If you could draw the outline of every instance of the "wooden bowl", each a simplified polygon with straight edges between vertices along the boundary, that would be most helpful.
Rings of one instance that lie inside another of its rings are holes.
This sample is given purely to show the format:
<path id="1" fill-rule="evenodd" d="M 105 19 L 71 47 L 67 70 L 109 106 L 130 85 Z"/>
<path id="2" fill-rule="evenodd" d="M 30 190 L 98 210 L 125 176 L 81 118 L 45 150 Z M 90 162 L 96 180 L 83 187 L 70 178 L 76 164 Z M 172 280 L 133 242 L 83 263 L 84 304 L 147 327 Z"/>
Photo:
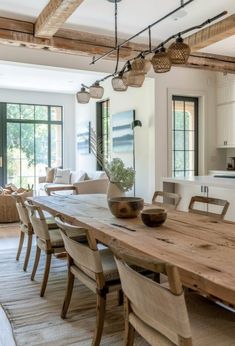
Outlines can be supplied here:
<path id="1" fill-rule="evenodd" d="M 116 197 L 108 199 L 108 201 L 109 209 L 114 216 L 118 218 L 133 218 L 137 217 L 140 213 L 144 206 L 144 201 L 142 198 L 136 197 Z"/>
<path id="2" fill-rule="evenodd" d="M 151 227 L 157 227 L 164 223 L 167 217 L 167 212 L 165 209 L 161 208 L 155 208 L 153 209 L 146 209 L 141 212 L 141 217 L 142 221 L 146 226 Z"/>

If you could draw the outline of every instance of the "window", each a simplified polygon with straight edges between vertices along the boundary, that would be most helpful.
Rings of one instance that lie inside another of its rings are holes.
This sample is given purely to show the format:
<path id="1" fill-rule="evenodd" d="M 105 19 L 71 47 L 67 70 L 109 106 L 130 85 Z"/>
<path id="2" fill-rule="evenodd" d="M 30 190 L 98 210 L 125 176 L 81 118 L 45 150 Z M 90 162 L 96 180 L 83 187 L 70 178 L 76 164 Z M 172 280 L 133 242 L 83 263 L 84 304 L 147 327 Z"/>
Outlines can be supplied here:
<path id="1" fill-rule="evenodd" d="M 187 97 L 181 96 L 173 96 L 172 101 L 172 171 L 172 176 L 177 177 L 184 177 L 198 175 L 198 98 Z"/>
<path id="2" fill-rule="evenodd" d="M 97 138 L 101 140 L 101 152 L 102 150 L 104 160 L 109 160 L 110 156 L 110 102 L 108 98 L 107 100 L 99 102 L 97 102 L 97 128 L 96 130 L 97 134 Z M 103 169 L 101 165 L 97 162 L 97 169 L 99 170 Z"/>
<path id="3" fill-rule="evenodd" d="M 45 167 L 49 166 L 58 167 L 62 166 L 62 107 L 56 106 L 34 105 L 26 104 L 2 103 L 0 115 L 2 125 L 0 129 L 5 140 L 3 142 L 3 159 L 4 165 L 2 181 L 24 187 L 35 185 L 39 176 L 45 175 Z"/>

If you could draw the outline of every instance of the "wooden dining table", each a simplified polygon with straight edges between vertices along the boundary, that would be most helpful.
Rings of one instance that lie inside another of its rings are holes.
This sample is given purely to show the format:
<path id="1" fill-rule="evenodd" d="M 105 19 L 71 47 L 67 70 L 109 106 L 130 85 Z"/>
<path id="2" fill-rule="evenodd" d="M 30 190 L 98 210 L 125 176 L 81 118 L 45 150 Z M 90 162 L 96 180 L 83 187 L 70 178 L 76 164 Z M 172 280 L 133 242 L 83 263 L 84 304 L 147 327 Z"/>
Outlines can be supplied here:
<path id="1" fill-rule="evenodd" d="M 220 221 L 201 215 L 169 210 L 166 222 L 159 227 L 149 228 L 143 224 L 140 217 L 132 219 L 117 219 L 110 212 L 105 195 L 54 195 L 33 197 L 31 202 L 54 215 L 61 214 L 66 221 L 75 225 L 84 227 L 93 232 L 96 239 L 104 244 L 109 245 L 110 241 L 116 239 L 123 243 L 126 248 L 138 251 L 140 256 L 147 255 L 151 258 L 170 263 L 178 267 L 183 285 L 235 306 L 235 223 Z M 145 208 L 154 207 L 149 203 Z"/>

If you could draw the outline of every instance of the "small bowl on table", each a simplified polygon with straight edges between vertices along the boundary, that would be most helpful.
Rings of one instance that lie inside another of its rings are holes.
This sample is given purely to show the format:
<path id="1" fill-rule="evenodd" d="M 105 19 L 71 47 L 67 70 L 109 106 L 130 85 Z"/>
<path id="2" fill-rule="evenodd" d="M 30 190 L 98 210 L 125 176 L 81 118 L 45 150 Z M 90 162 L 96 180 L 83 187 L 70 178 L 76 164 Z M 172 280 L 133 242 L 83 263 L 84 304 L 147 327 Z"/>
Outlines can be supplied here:
<path id="1" fill-rule="evenodd" d="M 166 220 L 167 216 L 167 212 L 165 209 L 161 208 L 155 208 L 151 209 L 146 209 L 141 212 L 141 217 L 142 221 L 146 226 L 151 227 L 158 227 L 163 224 Z"/>
<path id="2" fill-rule="evenodd" d="M 140 213 L 144 206 L 144 201 L 142 198 L 136 197 L 116 197 L 112 198 L 108 198 L 108 205 L 111 212 L 115 217 L 120 218 L 133 218 L 137 217 Z"/>

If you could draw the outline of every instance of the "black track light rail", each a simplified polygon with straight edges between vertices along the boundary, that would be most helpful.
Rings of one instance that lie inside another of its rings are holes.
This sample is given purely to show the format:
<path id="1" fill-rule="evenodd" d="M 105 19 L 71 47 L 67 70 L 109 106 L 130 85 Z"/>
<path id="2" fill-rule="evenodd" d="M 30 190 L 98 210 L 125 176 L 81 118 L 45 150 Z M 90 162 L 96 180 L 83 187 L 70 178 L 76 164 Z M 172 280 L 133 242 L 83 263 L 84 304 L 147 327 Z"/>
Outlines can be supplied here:
<path id="1" fill-rule="evenodd" d="M 150 33 L 151 28 L 156 25 L 158 24 L 167 18 L 172 15 L 176 12 L 185 7 L 194 1 L 195 0 L 188 0 L 188 1 L 184 3 L 182 1 L 180 6 L 173 10 L 154 22 L 135 34 L 118 45 L 117 44 L 117 38 L 116 41 L 116 46 L 108 52 L 97 58 L 93 58 L 92 63 L 91 61 L 90 65 L 94 64 L 98 61 L 109 55 L 115 51 L 118 50 L 120 50 L 121 47 L 130 41 L 137 37 L 143 33 L 148 30 Z M 115 1 L 115 17 L 117 13 L 117 1 Z"/>
<path id="2" fill-rule="evenodd" d="M 146 51 L 140 52 L 137 56 L 133 58 L 128 60 L 124 65 L 122 69 L 118 72 L 117 69 L 119 57 L 117 57 L 117 62 L 115 72 L 111 74 L 106 76 L 98 81 L 102 82 L 114 76 L 118 73 L 124 73 L 125 70 L 128 65 L 130 65 L 130 62 L 142 56 L 147 56 L 147 55 L 157 51 L 162 47 L 168 42 L 173 39 L 194 30 L 199 29 L 200 29 L 214 21 L 227 14 L 227 11 L 224 11 L 219 14 L 207 20 L 200 24 L 189 28 L 183 31 L 173 35 L 168 38 L 164 41 L 159 44 L 158 46 L 153 49 L 151 49 L 151 43 L 150 45 L 150 49 Z"/>

